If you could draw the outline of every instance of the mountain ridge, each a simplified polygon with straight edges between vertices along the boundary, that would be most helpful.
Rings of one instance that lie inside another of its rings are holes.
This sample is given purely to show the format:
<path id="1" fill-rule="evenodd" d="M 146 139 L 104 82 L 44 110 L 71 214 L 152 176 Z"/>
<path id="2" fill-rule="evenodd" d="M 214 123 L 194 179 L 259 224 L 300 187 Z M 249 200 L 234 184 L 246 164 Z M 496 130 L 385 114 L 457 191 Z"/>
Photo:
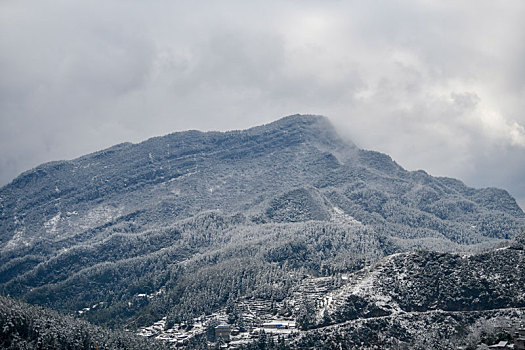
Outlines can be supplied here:
<path id="1" fill-rule="evenodd" d="M 138 327 L 167 317 L 167 322 L 178 323 L 221 309 L 226 303 L 245 298 L 284 300 L 306 278 L 324 277 L 358 270 L 391 254 L 420 249 L 430 249 L 446 252 L 477 251 L 509 242 L 525 224 L 525 214 L 505 190 L 469 188 L 459 180 L 431 176 L 423 171 L 406 171 L 386 154 L 361 149 L 341 139 L 325 117 L 293 115 L 272 123 L 242 131 L 220 132 L 186 131 L 150 139 L 138 144 L 125 143 L 68 161 L 47 163 L 22 174 L 0 190 L 0 288 L 5 294 L 70 313 L 83 311 L 80 316 L 96 323 L 114 326 L 128 323 Z"/>

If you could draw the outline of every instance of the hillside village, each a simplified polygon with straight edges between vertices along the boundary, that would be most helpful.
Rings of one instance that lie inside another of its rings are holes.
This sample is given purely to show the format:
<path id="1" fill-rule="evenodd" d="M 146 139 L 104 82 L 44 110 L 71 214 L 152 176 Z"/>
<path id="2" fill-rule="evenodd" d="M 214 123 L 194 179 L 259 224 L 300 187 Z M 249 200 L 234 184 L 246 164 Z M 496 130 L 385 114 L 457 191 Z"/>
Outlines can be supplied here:
<path id="1" fill-rule="evenodd" d="M 264 333 L 276 342 L 294 337 L 298 332 L 295 319 L 286 310 L 287 306 L 282 302 L 275 302 L 260 300 L 246 300 L 235 306 L 238 319 L 235 320 L 235 325 L 231 325 L 227 322 L 232 322 L 232 315 L 228 315 L 225 309 L 218 313 L 200 317 L 194 319 L 193 324 L 189 327 L 185 324 L 177 324 L 166 330 L 166 317 L 150 326 L 141 328 L 137 334 L 146 337 L 151 337 L 165 341 L 175 346 L 186 346 L 192 338 L 199 336 L 206 336 L 210 345 L 217 343 L 225 345 L 229 348 L 235 349 L 255 341 Z"/>
<path id="2" fill-rule="evenodd" d="M 207 348 L 217 348 L 238 349 L 259 342 L 262 336 L 268 344 L 280 344 L 294 348 L 308 337 L 310 332 L 297 327 L 296 321 L 290 317 L 278 317 L 281 315 L 271 315 L 267 313 L 271 303 L 255 302 L 251 306 L 259 306 L 258 312 L 262 312 L 268 318 L 250 317 L 254 314 L 244 314 L 246 322 L 244 327 L 228 324 L 228 316 L 224 313 L 218 313 L 195 319 L 191 329 L 184 324 L 175 325 L 166 330 L 166 318 L 161 320 L 148 327 L 143 327 L 137 334 L 141 336 L 163 341 L 175 348 L 191 348 L 192 341 L 199 337 L 206 340 Z M 477 349 L 475 350 L 503 349 L 525 350 L 525 327 L 516 328 L 517 323 L 509 323 L 504 327 L 498 328 L 499 335 L 486 334 L 476 346 L 459 346 L 457 350 Z M 514 320 L 525 319 L 525 309 L 507 309 L 504 317 L 508 320 L 507 316 L 518 311 L 520 316 Z M 365 325 L 361 319 L 347 322 L 346 326 L 359 327 Z M 501 321 L 498 315 L 491 315 L 489 318 Z M 325 327 L 330 331 L 339 327 L 339 325 Z M 378 317 L 377 319 L 387 320 L 390 316 L 385 317 Z M 410 315 L 406 314 L 407 320 L 411 320 Z M 498 340 L 505 334 L 505 340 Z M 417 313 L 408 313 L 418 317 Z M 430 312 L 434 314 L 440 314 L 440 312 Z M 416 321 L 413 327 L 417 327 Z M 369 347 L 363 346 L 367 350 Z"/>
<path id="3" fill-rule="evenodd" d="M 368 267 L 350 274 L 338 274 L 328 277 L 307 277 L 291 291 L 289 296 L 281 300 L 270 300 L 246 298 L 230 303 L 218 312 L 195 318 L 191 325 L 183 323 L 167 327 L 166 317 L 150 326 L 141 328 L 138 335 L 165 341 L 177 347 L 190 345 L 193 340 L 205 338 L 207 346 L 236 349 L 259 341 L 263 336 L 268 343 L 294 347 L 316 344 L 314 339 L 340 333 L 353 334 L 352 344 L 360 344 L 361 348 L 376 349 L 372 344 L 389 344 L 391 348 L 413 345 L 418 342 L 440 342 L 439 337 L 452 338 L 459 337 L 458 329 L 463 329 L 461 337 L 472 344 L 458 347 L 461 349 L 521 349 L 525 340 L 523 326 L 525 319 L 525 308 L 520 293 L 521 287 L 512 292 L 510 281 L 522 281 L 523 231 L 512 243 L 504 247 L 478 254 L 423 252 L 393 254 Z M 439 283 L 444 288 L 453 288 L 446 293 L 457 296 L 453 304 L 460 308 L 462 298 L 469 298 L 468 289 L 473 281 L 469 274 L 474 275 L 488 287 L 487 292 L 478 291 L 479 294 L 490 293 L 495 301 L 510 292 L 514 296 L 513 307 L 499 306 L 490 300 L 485 300 L 486 306 L 481 310 L 475 309 L 447 310 L 448 306 L 429 301 L 425 309 L 420 309 L 423 296 L 432 297 L 431 283 L 427 279 L 445 278 Z M 420 284 L 425 291 L 419 290 L 415 296 L 410 293 L 410 286 Z M 410 334 L 412 343 L 401 342 L 403 332 Z M 370 328 L 370 332 L 364 339 L 359 330 Z M 434 334 L 436 324 L 440 325 L 441 335 Z M 396 292 L 404 295 L 403 300 L 398 300 Z M 451 279 L 454 286 L 446 287 Z M 453 343 L 443 344 L 444 349 Z M 432 270 L 419 269 L 430 266 Z M 447 270 L 454 265 L 454 270 Z M 329 343 L 324 339 L 322 344 Z"/>
<path id="4" fill-rule="evenodd" d="M 458 336 L 457 330 L 464 328 L 469 335 L 463 337 L 478 347 L 461 346 L 457 349 L 521 349 L 523 342 L 523 325 L 525 318 L 525 308 L 521 307 L 467 312 L 435 309 L 405 312 L 391 297 L 382 293 L 377 281 L 383 272 L 392 273 L 386 266 L 407 256 L 394 255 L 386 258 L 375 267 L 368 268 L 352 274 L 342 274 L 332 277 L 307 278 L 286 298 L 280 301 L 247 298 L 230 304 L 218 312 L 196 318 L 191 325 L 183 323 L 167 327 L 166 317 L 150 326 L 141 328 L 137 334 L 169 343 L 174 347 L 191 347 L 193 341 L 205 339 L 208 348 L 222 348 L 237 349 L 259 342 L 262 336 L 268 344 L 279 344 L 293 348 L 314 344 L 311 339 L 328 334 L 347 333 L 364 349 L 377 349 L 373 344 L 389 344 L 388 348 L 402 348 L 420 342 L 437 342 L 434 326 L 439 323 L 440 329 L 452 339 Z M 521 246 L 515 245 L 495 250 L 493 254 L 521 254 Z M 351 303 L 361 296 L 368 302 L 358 301 L 359 310 L 348 313 Z M 399 340 L 406 331 L 412 339 L 408 344 Z M 476 255 L 452 254 L 462 259 L 476 259 Z M 368 341 L 359 331 L 370 328 Z"/>

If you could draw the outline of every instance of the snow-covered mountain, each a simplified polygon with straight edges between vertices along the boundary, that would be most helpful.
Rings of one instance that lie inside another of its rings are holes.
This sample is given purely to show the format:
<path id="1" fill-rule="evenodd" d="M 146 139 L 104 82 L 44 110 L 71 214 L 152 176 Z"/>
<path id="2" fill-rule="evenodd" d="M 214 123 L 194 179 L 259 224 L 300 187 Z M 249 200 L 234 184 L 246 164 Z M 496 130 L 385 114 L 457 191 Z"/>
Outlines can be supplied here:
<path id="1" fill-rule="evenodd" d="M 388 275 L 400 281 L 418 265 L 405 266 L 398 260 L 419 249 L 447 252 L 473 252 L 509 242 L 525 224 L 525 215 L 507 191 L 493 188 L 473 189 L 455 179 L 430 176 L 423 171 L 406 171 L 385 154 L 361 149 L 339 137 L 326 117 L 293 115 L 269 124 L 242 131 L 220 132 L 187 131 L 154 138 L 138 144 L 122 144 L 72 160 L 44 164 L 22 174 L 0 190 L 0 287 L 5 294 L 81 316 L 96 323 L 131 328 L 152 324 L 165 317 L 168 325 L 192 322 L 197 317 L 215 312 L 243 300 L 282 301 L 300 294 L 297 288 L 312 279 L 347 275 L 358 280 L 354 273 L 394 253 L 384 264 L 395 264 Z M 380 311 L 404 309 L 394 294 L 384 294 L 375 304 Z M 323 314 L 327 323 L 348 312 L 326 299 Z M 422 296 L 425 308 L 445 309 L 449 301 Z M 330 289 L 324 297 L 339 301 L 350 284 L 338 291 Z M 462 268 L 470 260 L 447 255 L 446 261 L 455 261 L 452 270 Z M 476 301 L 468 299 L 460 302 L 476 305 Z"/>

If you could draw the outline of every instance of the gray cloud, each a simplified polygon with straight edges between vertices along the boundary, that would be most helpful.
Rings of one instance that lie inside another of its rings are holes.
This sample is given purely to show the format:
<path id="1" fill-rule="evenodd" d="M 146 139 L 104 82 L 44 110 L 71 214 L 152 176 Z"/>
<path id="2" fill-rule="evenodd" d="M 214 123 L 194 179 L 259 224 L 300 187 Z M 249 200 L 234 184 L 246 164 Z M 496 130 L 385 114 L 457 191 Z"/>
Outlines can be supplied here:
<path id="1" fill-rule="evenodd" d="M 5 184 L 22 171 L 49 160 L 71 158 L 124 141 L 136 142 L 149 137 L 187 129 L 222 130 L 247 127 L 267 122 L 288 114 L 307 113 L 326 115 L 349 137 L 362 147 L 386 152 L 408 169 L 427 169 L 431 174 L 457 177 L 474 186 L 496 186 L 506 188 L 525 205 L 525 189 L 521 178 L 525 171 L 525 68 L 525 32 L 522 19 L 525 14 L 525 4 L 521 1 L 494 2 L 489 0 L 456 2 L 395 0 L 386 2 L 269 1 L 153 1 L 8 1 L 0 3 L 0 144 L 0 183 Z"/>

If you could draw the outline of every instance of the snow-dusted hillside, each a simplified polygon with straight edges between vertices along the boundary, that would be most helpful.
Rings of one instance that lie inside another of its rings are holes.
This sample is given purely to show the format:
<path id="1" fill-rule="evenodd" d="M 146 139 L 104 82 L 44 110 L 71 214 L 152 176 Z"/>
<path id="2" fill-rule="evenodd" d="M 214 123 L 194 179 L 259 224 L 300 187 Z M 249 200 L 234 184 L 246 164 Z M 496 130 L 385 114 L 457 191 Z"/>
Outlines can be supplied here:
<path id="1" fill-rule="evenodd" d="M 420 249 L 448 252 L 474 252 L 508 242 L 525 224 L 525 215 L 506 190 L 470 188 L 456 179 L 432 177 L 423 171 L 408 172 L 383 153 L 363 150 L 340 137 L 325 117 L 295 115 L 248 130 L 225 132 L 179 132 L 135 144 L 125 143 L 74 160 L 47 163 L 28 171 L 0 190 L 0 286 L 2 293 L 77 315 L 96 323 L 132 329 L 151 326 L 165 318 L 166 327 L 192 323 L 196 319 L 251 301 L 280 303 L 301 324 L 328 324 L 345 319 L 384 316 L 404 312 L 445 309 L 491 303 L 502 306 L 522 300 L 500 292 L 501 299 L 473 298 L 448 284 L 446 291 L 414 278 L 413 271 L 426 272 L 435 268 L 447 276 L 462 268 L 475 271 L 476 261 L 456 255 L 427 252 L 429 261 L 437 260 L 436 267 L 417 264 L 423 253 L 405 253 Z M 466 276 L 482 284 L 464 288 L 504 286 L 510 282 L 505 275 L 483 271 L 488 277 Z M 444 294 L 462 295 L 457 305 Z M 312 303 L 318 307 L 314 316 L 306 312 Z M 382 258 L 400 252 L 377 265 L 372 265 Z"/>

